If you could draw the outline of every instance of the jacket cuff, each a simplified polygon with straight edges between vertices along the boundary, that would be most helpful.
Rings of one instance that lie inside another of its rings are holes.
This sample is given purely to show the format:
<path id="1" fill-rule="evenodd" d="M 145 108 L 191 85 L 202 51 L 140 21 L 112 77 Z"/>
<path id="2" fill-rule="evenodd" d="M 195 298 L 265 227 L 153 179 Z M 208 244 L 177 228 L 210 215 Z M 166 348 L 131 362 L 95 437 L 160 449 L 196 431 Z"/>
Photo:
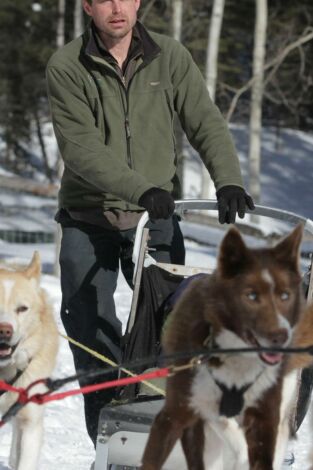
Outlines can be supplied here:
<path id="1" fill-rule="evenodd" d="M 150 183 L 145 184 L 147 185 L 142 185 L 137 188 L 136 189 L 131 198 L 129 202 L 133 203 L 134 204 L 139 205 L 138 202 L 143 193 L 152 188 L 155 188 L 156 186 Z"/>

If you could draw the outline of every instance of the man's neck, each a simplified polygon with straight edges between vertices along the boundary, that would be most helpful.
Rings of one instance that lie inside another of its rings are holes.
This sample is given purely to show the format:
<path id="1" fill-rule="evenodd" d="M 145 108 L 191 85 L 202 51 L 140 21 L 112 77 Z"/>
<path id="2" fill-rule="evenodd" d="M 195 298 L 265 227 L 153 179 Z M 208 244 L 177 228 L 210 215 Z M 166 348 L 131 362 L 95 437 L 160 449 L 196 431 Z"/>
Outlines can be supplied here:
<path id="1" fill-rule="evenodd" d="M 121 69 L 127 57 L 131 42 L 132 38 L 132 31 L 128 35 L 123 38 L 118 38 L 118 39 L 105 36 L 100 33 L 100 37 L 102 42 L 106 49 L 116 60 L 118 64 Z"/>

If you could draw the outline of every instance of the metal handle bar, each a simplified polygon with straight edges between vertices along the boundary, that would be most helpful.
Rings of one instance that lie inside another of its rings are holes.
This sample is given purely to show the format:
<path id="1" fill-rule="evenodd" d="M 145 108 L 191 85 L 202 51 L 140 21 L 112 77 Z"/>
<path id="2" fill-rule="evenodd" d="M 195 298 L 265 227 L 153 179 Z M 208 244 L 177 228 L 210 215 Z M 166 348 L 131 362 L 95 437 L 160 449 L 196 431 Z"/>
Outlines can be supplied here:
<path id="1" fill-rule="evenodd" d="M 288 211 L 264 206 L 260 205 L 256 205 L 253 211 L 247 209 L 246 213 L 251 213 L 257 215 L 264 216 L 288 222 L 295 225 L 299 223 L 304 223 L 304 230 L 313 235 L 313 222 L 312 220 Z M 175 201 L 175 212 L 182 213 L 187 210 L 213 210 L 217 211 L 218 209 L 216 200 L 197 199 L 188 199 L 184 200 L 179 200 Z M 132 258 L 135 267 L 134 272 L 136 273 L 138 264 L 139 252 L 143 230 L 146 224 L 149 220 L 148 212 L 144 212 L 139 222 L 137 227 Z"/>

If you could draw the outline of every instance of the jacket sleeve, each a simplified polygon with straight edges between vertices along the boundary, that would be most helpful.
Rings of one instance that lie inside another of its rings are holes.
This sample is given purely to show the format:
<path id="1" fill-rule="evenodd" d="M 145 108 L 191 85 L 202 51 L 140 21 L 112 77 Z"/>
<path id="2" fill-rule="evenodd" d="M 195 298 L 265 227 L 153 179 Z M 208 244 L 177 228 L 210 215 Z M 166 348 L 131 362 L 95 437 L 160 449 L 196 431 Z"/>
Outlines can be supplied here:
<path id="1" fill-rule="evenodd" d="M 226 122 L 218 109 L 212 101 L 210 97 L 203 77 L 199 69 L 186 49 L 180 46 L 179 61 L 173 60 L 176 65 L 173 70 L 172 79 L 174 86 L 174 104 L 184 130 L 190 143 L 199 154 L 209 172 L 217 190 L 223 186 L 231 184 L 243 187 L 242 179 L 239 162 L 235 147 L 229 130 Z"/>
<path id="2" fill-rule="evenodd" d="M 108 192 L 128 202 L 138 205 L 138 200 L 145 191 L 154 186 L 141 175 L 129 167 L 126 161 L 116 158 L 111 150 L 104 142 L 102 134 L 95 124 L 95 120 L 84 91 L 84 85 L 76 80 L 66 71 L 48 64 L 46 72 L 49 99 L 54 129 L 60 152 L 66 166 L 78 176 L 101 191 Z"/>

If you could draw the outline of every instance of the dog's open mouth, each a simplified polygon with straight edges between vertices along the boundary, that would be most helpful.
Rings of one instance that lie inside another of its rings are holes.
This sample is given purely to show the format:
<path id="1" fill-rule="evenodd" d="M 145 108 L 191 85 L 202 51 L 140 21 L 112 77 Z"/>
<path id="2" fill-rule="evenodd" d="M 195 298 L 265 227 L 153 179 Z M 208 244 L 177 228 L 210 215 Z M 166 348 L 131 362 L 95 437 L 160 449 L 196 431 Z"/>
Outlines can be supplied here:
<path id="1" fill-rule="evenodd" d="M 270 352 L 259 352 L 259 356 L 262 361 L 268 365 L 276 365 L 280 363 L 282 361 L 283 355 L 282 353 Z M 258 347 L 262 347 L 262 346 L 255 337 L 251 331 L 248 331 L 247 334 L 248 341 L 254 346 Z"/>
<path id="2" fill-rule="evenodd" d="M 7 359 L 11 357 L 13 353 L 17 346 L 17 344 L 13 346 L 10 345 L 6 343 L 0 343 L 0 361 L 3 359 Z"/>

